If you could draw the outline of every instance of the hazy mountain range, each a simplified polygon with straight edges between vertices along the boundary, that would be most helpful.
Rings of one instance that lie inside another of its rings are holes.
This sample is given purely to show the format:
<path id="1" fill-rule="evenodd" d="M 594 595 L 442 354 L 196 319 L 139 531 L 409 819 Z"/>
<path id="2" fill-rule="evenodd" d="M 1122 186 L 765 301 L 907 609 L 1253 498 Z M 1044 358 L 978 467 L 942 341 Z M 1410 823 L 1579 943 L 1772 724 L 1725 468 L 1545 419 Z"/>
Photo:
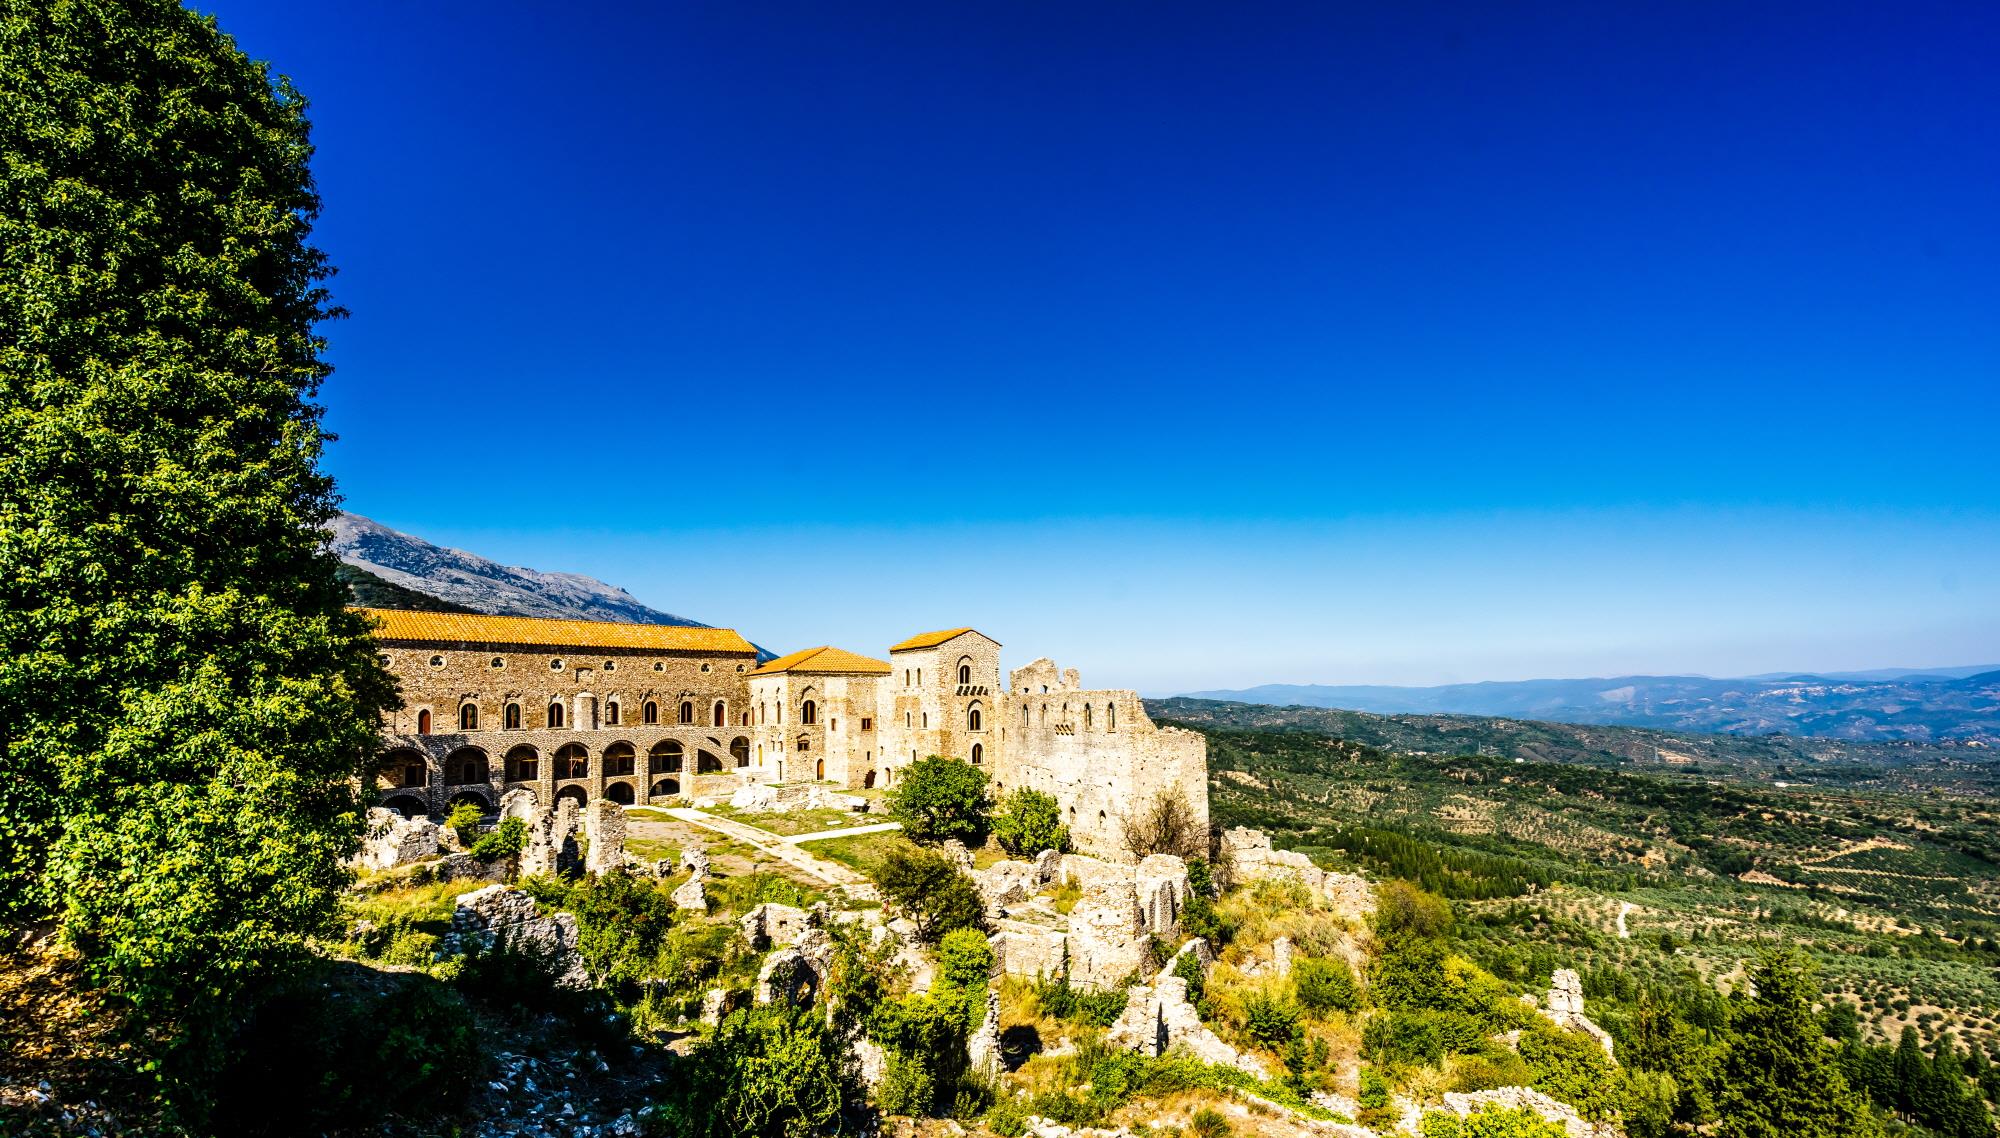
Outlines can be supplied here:
<path id="1" fill-rule="evenodd" d="M 2000 665 L 1915 671 L 1719 678 L 1695 676 L 1630 676 L 1472 683 L 1427 687 L 1290 685 L 1269 684 L 1246 689 L 1183 693 L 1186 697 L 1271 705 L 1335 708 L 1383 714 L 1451 714 L 1507 717 L 1568 723 L 1637 726 L 1684 731 L 1746 735 L 1783 734 L 1857 740 L 2000 740 Z"/>

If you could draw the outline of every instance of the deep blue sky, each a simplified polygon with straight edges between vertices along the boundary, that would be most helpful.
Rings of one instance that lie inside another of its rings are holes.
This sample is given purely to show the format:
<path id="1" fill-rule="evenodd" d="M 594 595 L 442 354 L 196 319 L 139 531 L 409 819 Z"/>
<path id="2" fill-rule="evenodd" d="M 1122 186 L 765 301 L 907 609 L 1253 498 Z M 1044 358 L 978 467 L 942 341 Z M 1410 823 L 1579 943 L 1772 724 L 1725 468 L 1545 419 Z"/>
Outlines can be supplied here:
<path id="1" fill-rule="evenodd" d="M 332 326 L 331 468 L 357 513 L 511 562 L 597 574 L 668 610 L 737 627 L 780 650 L 828 641 L 871 652 L 918 628 L 974 623 L 1007 643 L 1009 664 L 1052 653 L 1099 682 L 1156 691 L 1272 681 L 1417 682 L 1631 671 L 1736 672 L 2000 661 L 2000 9 L 1990 4 L 1612 4 L 732 3 L 612 5 L 198 2 L 314 101 L 325 246 L 352 318 Z"/>

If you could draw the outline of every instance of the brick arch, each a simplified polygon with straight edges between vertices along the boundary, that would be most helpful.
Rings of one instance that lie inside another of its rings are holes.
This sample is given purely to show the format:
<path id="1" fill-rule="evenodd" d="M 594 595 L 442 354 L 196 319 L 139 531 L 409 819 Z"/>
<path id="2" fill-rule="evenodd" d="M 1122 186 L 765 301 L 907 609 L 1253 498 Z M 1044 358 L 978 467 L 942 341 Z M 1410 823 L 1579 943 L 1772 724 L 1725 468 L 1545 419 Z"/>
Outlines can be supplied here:
<path id="1" fill-rule="evenodd" d="M 589 751 L 581 742 L 570 742 L 563 745 L 557 749 L 552 759 L 555 779 L 589 778 Z"/>
<path id="2" fill-rule="evenodd" d="M 385 754 L 376 768 L 389 788 L 403 789 L 421 788 L 428 785 L 428 761 L 423 753 L 412 748 L 398 748 Z"/>
<path id="3" fill-rule="evenodd" d="M 445 781 L 447 785 L 475 785 L 487 783 L 490 777 L 490 764 L 486 751 L 474 745 L 455 749 L 444 760 Z"/>

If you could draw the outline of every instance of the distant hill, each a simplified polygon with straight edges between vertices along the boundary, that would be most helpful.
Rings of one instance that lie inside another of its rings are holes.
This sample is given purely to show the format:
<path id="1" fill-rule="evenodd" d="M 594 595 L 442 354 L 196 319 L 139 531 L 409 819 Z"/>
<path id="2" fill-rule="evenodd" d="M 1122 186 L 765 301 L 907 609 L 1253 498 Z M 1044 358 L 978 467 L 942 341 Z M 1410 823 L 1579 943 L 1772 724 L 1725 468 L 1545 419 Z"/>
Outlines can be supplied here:
<path id="1" fill-rule="evenodd" d="M 1938 790 L 1991 795 L 2000 790 L 2000 748 L 1977 742 L 1900 742 L 1690 733 L 1614 725 L 1585 725 L 1511 718 L 1428 714 L 1383 714 L 1299 706 L 1288 707 L 1177 697 L 1146 701 L 1147 712 L 1157 720 L 1198 728 L 1323 734 L 1390 751 L 1420 755 L 1480 755 L 1504 759 L 1731 778 L 1763 783 L 1785 782 L 1858 788 Z"/>
<path id="2" fill-rule="evenodd" d="M 2000 742 L 2000 669 L 1939 669 L 1929 672 L 1873 678 L 1804 675 L 1717 679 L 1695 676 L 1632 676 L 1474 683 L 1433 687 L 1266 685 L 1242 690 L 1190 692 L 1186 697 L 1273 705 L 1339 708 L 1383 714 L 1433 714 L 1501 716 L 1579 724 L 1623 725 L 1733 735 L 1787 734 L 1827 739 Z"/>
<path id="3" fill-rule="evenodd" d="M 468 552 L 442 547 L 352 513 L 342 513 L 330 526 L 332 549 L 352 571 L 345 576 L 358 603 L 379 607 L 637 623 L 689 627 L 713 627 L 702 622 L 647 607 L 625 590 L 584 575 L 508 566 Z"/>

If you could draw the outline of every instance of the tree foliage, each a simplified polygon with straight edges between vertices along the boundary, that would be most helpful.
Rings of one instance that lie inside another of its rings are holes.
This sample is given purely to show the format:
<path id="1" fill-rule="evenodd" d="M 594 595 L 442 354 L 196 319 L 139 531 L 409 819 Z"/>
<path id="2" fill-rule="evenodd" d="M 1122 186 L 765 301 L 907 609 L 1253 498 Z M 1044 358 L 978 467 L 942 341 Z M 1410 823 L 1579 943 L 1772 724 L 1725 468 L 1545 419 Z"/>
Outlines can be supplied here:
<path id="1" fill-rule="evenodd" d="M 1559 1124 L 1552 1122 L 1525 1108 L 1503 1109 L 1490 1107 L 1462 1118 L 1441 1112 L 1428 1112 L 1421 1120 L 1419 1131 L 1422 1138 L 1565 1138 L 1567 1131 Z"/>
<path id="2" fill-rule="evenodd" d="M 54 913 L 96 979 L 114 984 L 144 1012 L 211 1033 L 241 991 L 300 960 L 304 939 L 327 929 L 362 822 L 353 789 L 376 742 L 377 714 L 396 698 L 360 617 L 350 614 L 321 528 L 335 510 L 330 481 L 317 468 L 324 437 L 313 395 L 327 372 L 316 324 L 332 314 L 323 285 L 331 270 L 308 239 L 317 208 L 304 99 L 176 0 L 9 3 L 0 15 L 0 433 L 0 916 Z"/>
<path id="3" fill-rule="evenodd" d="M 1812 965 L 1794 950 L 1784 950 L 1766 955 L 1751 975 L 1755 994 L 1742 999 L 1720 1067 L 1717 1133 L 1727 1138 L 1861 1138 L 1881 1132 L 1872 1115 L 1847 1084 L 1813 1007 L 1820 994 Z"/>
<path id="4" fill-rule="evenodd" d="M 971 880 L 960 872 L 950 858 L 933 850 L 893 851 L 886 857 L 876 877 L 886 899 L 912 921 L 920 940 L 934 944 L 954 930 L 982 927 L 984 920 L 984 904 Z"/>
<path id="5" fill-rule="evenodd" d="M 904 832 L 919 842 L 939 842 L 948 839 L 973 840 L 985 834 L 987 825 L 986 773 L 981 769 L 953 759 L 934 755 L 911 764 L 887 796 L 891 815 L 904 824 Z"/>
<path id="6" fill-rule="evenodd" d="M 661 1105 L 653 1130 L 670 1138 L 800 1138 L 834 1131 L 847 1104 L 859 1101 L 860 1092 L 845 1047 L 823 1016 L 810 1009 L 794 1010 L 781 1005 L 767 1005 L 734 1012 L 723 1021 L 712 1040 L 688 1057 L 685 1080 L 677 1080 L 677 1094 Z"/>
<path id="7" fill-rule="evenodd" d="M 1032 857 L 1044 850 L 1066 852 L 1069 848 L 1068 828 L 1062 823 L 1060 806 L 1052 796 L 1032 789 L 1020 788 L 1009 793 L 991 819 L 993 836 L 1003 849 L 1016 856 Z"/>

